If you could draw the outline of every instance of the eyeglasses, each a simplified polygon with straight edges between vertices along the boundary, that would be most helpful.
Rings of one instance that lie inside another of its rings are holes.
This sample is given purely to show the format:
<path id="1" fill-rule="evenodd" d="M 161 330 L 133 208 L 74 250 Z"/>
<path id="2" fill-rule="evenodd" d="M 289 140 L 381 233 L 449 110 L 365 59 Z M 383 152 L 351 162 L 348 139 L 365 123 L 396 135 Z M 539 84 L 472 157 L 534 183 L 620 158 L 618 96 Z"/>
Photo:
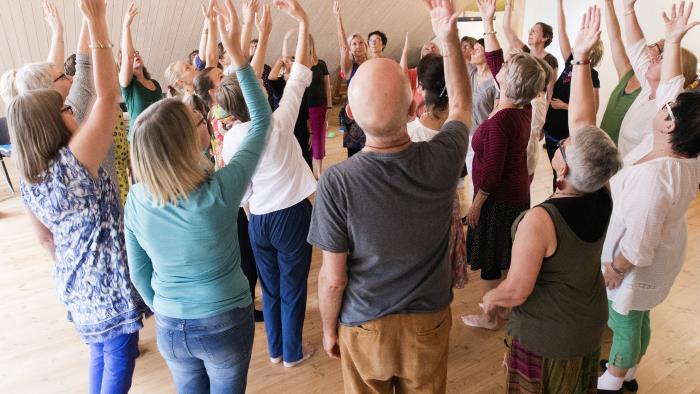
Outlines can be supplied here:
<path id="1" fill-rule="evenodd" d="M 667 103 L 664 106 L 668 113 L 670 120 L 674 122 L 675 124 L 676 120 L 675 117 L 673 113 L 671 105 L 673 103 L 671 102 Z"/>
<path id="2" fill-rule="evenodd" d="M 195 128 L 197 128 L 202 125 L 205 124 L 206 120 L 206 117 L 205 117 L 200 114 L 200 120 L 196 123 Z"/>
<path id="3" fill-rule="evenodd" d="M 564 142 L 569 138 L 567 138 L 560 140 L 557 144 L 557 149 L 559 149 L 562 155 L 562 157 L 565 163 L 568 165 L 565 151 L 565 147 Z"/>
<path id="4" fill-rule="evenodd" d="M 64 105 L 61 109 L 61 113 L 69 112 L 72 116 L 74 113 L 74 111 L 72 107 L 68 105 Z"/>
<path id="5" fill-rule="evenodd" d="M 55 83 L 63 79 L 68 80 L 68 76 L 64 73 L 63 72 L 55 79 L 54 79 L 53 83 Z"/>

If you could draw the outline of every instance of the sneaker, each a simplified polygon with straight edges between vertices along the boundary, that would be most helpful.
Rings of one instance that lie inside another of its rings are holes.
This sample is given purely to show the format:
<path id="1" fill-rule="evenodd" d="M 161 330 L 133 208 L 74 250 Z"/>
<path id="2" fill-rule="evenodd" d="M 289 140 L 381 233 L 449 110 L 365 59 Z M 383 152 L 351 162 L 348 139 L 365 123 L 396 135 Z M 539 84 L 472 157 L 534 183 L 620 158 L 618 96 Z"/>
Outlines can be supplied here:
<path id="1" fill-rule="evenodd" d="M 622 388 L 629 391 L 633 392 L 637 392 L 639 388 L 637 380 L 635 379 L 629 381 L 623 381 Z M 602 371 L 605 372 L 607 369 L 608 359 L 604 359 L 600 361 L 600 366 Z M 599 393 L 603 392 L 616 393 L 619 391 L 602 390 L 598 390 Z M 618 392 L 622 393 L 623 391 L 621 390 Z"/>
<path id="2" fill-rule="evenodd" d="M 283 365 L 288 368 L 292 368 L 297 366 L 305 361 L 310 358 L 313 354 L 315 349 L 311 347 L 303 346 L 302 349 L 302 358 L 296 361 L 292 362 L 283 362 Z"/>

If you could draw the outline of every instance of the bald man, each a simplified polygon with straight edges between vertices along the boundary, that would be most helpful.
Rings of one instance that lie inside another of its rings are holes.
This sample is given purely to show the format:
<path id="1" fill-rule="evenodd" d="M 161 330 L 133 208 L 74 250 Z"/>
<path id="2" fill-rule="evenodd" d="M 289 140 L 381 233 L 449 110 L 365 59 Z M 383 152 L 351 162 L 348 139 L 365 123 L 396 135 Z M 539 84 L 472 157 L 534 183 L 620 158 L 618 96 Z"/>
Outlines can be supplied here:
<path id="1" fill-rule="evenodd" d="M 447 357 L 451 324 L 452 277 L 448 246 L 451 215 L 457 182 L 467 150 L 471 105 L 471 92 L 465 64 L 462 58 L 451 1 L 428 2 L 435 33 L 447 45 L 444 60 L 450 116 L 440 132 L 430 142 L 411 143 L 405 126 L 412 113 L 412 99 L 408 80 L 400 66 L 391 60 L 377 59 L 365 62 L 358 70 L 350 87 L 348 110 L 367 135 L 365 149 L 344 162 L 328 169 L 322 176 L 318 187 L 308 241 L 323 250 L 323 264 L 319 274 L 319 301 L 324 333 L 324 349 L 330 357 L 340 357 L 346 392 L 392 393 L 396 391 L 422 393 L 445 393 Z"/>

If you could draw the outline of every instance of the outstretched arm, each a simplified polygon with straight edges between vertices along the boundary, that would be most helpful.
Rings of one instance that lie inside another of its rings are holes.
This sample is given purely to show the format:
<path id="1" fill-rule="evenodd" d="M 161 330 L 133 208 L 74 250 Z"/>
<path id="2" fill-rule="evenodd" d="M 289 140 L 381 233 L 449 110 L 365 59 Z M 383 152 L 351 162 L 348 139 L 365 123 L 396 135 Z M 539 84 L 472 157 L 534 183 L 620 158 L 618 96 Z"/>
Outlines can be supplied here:
<path id="1" fill-rule="evenodd" d="M 202 31 L 198 48 L 198 52 L 196 56 L 201 62 L 200 63 L 204 62 L 206 58 L 207 49 L 208 35 L 208 19 L 205 15 Z"/>
<path id="2" fill-rule="evenodd" d="M 116 68 L 111 48 L 113 47 L 109 39 L 104 0 L 79 0 L 80 8 L 88 22 L 94 67 L 95 90 L 96 98 L 90 113 L 78 131 L 74 134 L 69 142 L 69 147 L 78 160 L 93 176 L 97 176 L 97 171 L 108 152 L 113 140 L 113 133 L 119 101 L 121 97 L 117 81 Z"/>
<path id="3" fill-rule="evenodd" d="M 485 52 L 492 52 L 502 48 L 499 43 L 495 33 L 493 18 L 495 14 L 496 8 L 495 0 L 477 0 L 477 4 L 481 15 L 484 29 Z M 515 46 L 516 44 L 511 43 L 511 48 L 521 49 L 523 46 Z M 508 9 L 509 5 L 507 5 L 506 10 Z"/>
<path id="4" fill-rule="evenodd" d="M 511 24 L 512 10 L 513 7 L 512 2 L 516 0 L 506 0 L 504 11 L 503 20 L 503 31 L 509 44 L 510 48 L 518 49 L 522 49 L 525 45 L 520 39 L 517 35 L 512 28 Z M 491 25 L 493 28 L 493 15 L 491 15 Z M 494 31 L 492 29 L 488 31 Z"/>
<path id="5" fill-rule="evenodd" d="M 132 38 L 131 25 L 136 15 L 138 15 L 138 10 L 132 1 L 124 17 L 122 29 L 121 44 L 121 65 L 119 73 L 119 82 L 122 87 L 126 87 L 130 84 L 133 77 L 133 64 L 134 50 Z"/>
<path id="6" fill-rule="evenodd" d="M 400 65 L 404 72 L 408 73 L 408 68 L 409 70 L 407 55 L 408 57 L 409 38 L 409 34 L 410 33 L 406 32 L 404 45 L 400 61 Z"/>
<path id="7" fill-rule="evenodd" d="M 333 7 L 334 15 L 336 19 L 337 31 L 340 53 L 340 64 L 341 70 L 346 79 L 348 79 L 352 70 L 352 58 L 348 44 L 346 41 L 347 36 L 343 24 L 341 15 L 340 0 L 334 0 Z"/>
<path id="8" fill-rule="evenodd" d="M 622 78 L 632 67 L 629 57 L 627 56 L 621 34 L 621 30 L 614 6 L 614 0 L 605 0 L 606 13 L 605 11 L 606 26 L 610 42 L 610 50 L 615 68 L 618 74 L 618 78 Z"/>
<path id="9" fill-rule="evenodd" d="M 208 7 L 205 9 L 203 6 L 203 11 L 205 14 L 208 32 L 206 44 L 206 53 L 203 59 L 205 60 L 206 67 L 216 67 L 218 64 L 218 47 L 217 43 L 218 35 L 218 27 L 216 6 L 217 4 L 216 0 L 210 0 Z M 199 59 L 202 59 L 201 55 Z"/>
<path id="10" fill-rule="evenodd" d="M 558 32 L 559 44 L 561 53 L 564 60 L 568 59 L 572 52 L 572 50 L 568 35 L 566 31 L 566 19 L 563 7 L 563 0 L 558 0 L 557 5 L 557 9 L 558 13 L 557 17 L 558 23 Z"/>
<path id="11" fill-rule="evenodd" d="M 624 7 L 625 25 L 626 45 L 632 45 L 645 38 L 638 21 L 635 9 L 636 0 L 623 0 Z"/>
<path id="12" fill-rule="evenodd" d="M 253 28 L 255 24 L 255 19 L 259 9 L 259 5 L 258 0 L 245 0 L 242 5 L 243 8 L 242 13 L 243 18 L 242 23 L 242 29 L 240 42 L 241 50 L 244 54 L 249 52 L 250 40 L 251 42 Z"/>
<path id="13" fill-rule="evenodd" d="M 255 23 L 259 33 L 259 39 L 257 48 L 252 60 L 251 65 L 256 75 L 259 79 L 261 78 L 264 70 L 264 63 L 272 27 L 272 22 L 270 12 L 270 6 L 266 4 L 263 8 L 262 17 L 258 21 L 254 16 Z"/>
<path id="14" fill-rule="evenodd" d="M 447 94 L 449 98 L 449 108 L 448 121 L 455 120 L 459 121 L 468 127 L 471 125 L 472 96 L 470 84 L 465 63 L 462 56 L 457 27 L 457 15 L 454 10 L 451 0 L 422 0 L 430 12 L 433 31 L 446 47 L 443 54 Z"/>
<path id="15" fill-rule="evenodd" d="M 580 30 L 574 44 L 574 63 L 568 114 L 569 130 L 572 138 L 582 127 L 596 124 L 596 111 L 590 59 L 591 52 L 600 37 L 600 9 L 595 6 L 589 8 L 583 17 Z"/>
<path id="16" fill-rule="evenodd" d="M 64 27 L 58 11 L 55 5 L 51 1 L 45 0 L 42 3 L 45 18 L 47 23 L 50 27 L 52 32 L 51 43 L 47 60 L 60 69 L 63 69 L 65 54 Z"/>

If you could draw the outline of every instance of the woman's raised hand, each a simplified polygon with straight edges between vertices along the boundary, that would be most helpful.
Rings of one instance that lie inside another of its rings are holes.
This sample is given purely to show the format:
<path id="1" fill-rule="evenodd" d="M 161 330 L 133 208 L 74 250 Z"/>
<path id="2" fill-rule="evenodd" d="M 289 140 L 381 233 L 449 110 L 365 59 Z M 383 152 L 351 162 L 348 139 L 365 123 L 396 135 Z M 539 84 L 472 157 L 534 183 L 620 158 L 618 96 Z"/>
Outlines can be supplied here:
<path id="1" fill-rule="evenodd" d="M 124 27 L 130 27 L 133 22 L 134 18 L 138 15 L 139 12 L 134 3 L 135 2 L 131 2 L 124 17 L 123 23 Z"/>
<path id="2" fill-rule="evenodd" d="M 42 1 L 42 5 L 46 22 L 54 33 L 59 33 L 63 31 L 63 24 L 56 6 L 49 0 Z"/>
<path id="3" fill-rule="evenodd" d="M 452 36 L 457 36 L 457 14 L 456 14 L 451 0 L 423 0 L 423 2 L 430 13 L 433 31 L 436 36 L 445 42 Z"/>
<path id="4" fill-rule="evenodd" d="M 270 8 L 269 4 L 265 4 L 263 7 L 262 15 L 258 15 L 259 19 L 254 17 L 256 27 L 258 31 L 260 36 L 267 36 L 271 33 L 272 27 L 272 19 L 270 15 Z"/>
<path id="5" fill-rule="evenodd" d="M 286 13 L 298 21 L 306 20 L 306 13 L 299 3 L 295 0 L 275 0 L 274 3 L 277 8 Z"/>
<path id="6" fill-rule="evenodd" d="M 686 6 L 685 1 L 681 1 L 680 5 L 673 4 L 669 15 L 665 11 L 661 14 L 665 24 L 665 38 L 668 43 L 679 43 L 690 29 L 700 24 L 698 21 L 689 22 L 693 7 L 693 2 L 691 2 Z"/>
<path id="7" fill-rule="evenodd" d="M 600 9 L 596 6 L 590 6 L 582 18 L 581 25 L 578 33 L 573 44 L 574 60 L 589 60 L 592 49 L 600 39 L 601 32 L 600 27 Z"/>
<path id="8" fill-rule="evenodd" d="M 483 21 L 489 20 L 492 21 L 496 11 L 496 4 L 495 0 L 477 0 L 477 5 Z"/>
<path id="9" fill-rule="evenodd" d="M 219 32 L 222 44 L 229 55 L 231 57 L 232 65 L 237 68 L 243 67 L 248 61 L 241 51 L 240 43 L 241 29 L 239 19 L 234 6 L 231 0 L 225 0 L 226 17 L 219 15 L 219 23 L 220 27 Z"/>

